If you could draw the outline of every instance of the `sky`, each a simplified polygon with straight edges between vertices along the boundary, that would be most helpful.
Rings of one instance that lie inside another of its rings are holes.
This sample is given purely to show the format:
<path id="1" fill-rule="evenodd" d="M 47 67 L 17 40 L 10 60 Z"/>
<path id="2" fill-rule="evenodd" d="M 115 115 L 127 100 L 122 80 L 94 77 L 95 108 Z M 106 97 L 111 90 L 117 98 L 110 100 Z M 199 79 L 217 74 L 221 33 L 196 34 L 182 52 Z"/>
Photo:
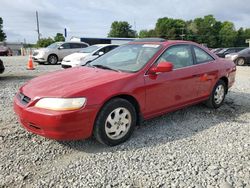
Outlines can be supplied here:
<path id="1" fill-rule="evenodd" d="M 12 42 L 19 42 L 36 43 L 37 39 L 36 24 L 36 19 L 35 12 L 38 11 L 40 27 L 40 31 L 42 38 L 49 37 L 53 37 L 58 33 L 63 33 L 65 28 L 67 28 L 68 34 L 68 40 L 72 37 L 107 37 L 107 34 L 113 21 L 126 21 L 130 23 L 134 29 L 138 32 L 143 29 L 153 29 L 158 18 L 166 17 L 173 18 L 178 18 L 186 20 L 190 20 L 198 17 L 202 17 L 209 14 L 213 14 L 217 20 L 224 21 L 232 21 L 237 29 L 241 27 L 246 28 L 250 28 L 250 9 L 249 0 L 180 0 L 77 0 L 73 1 L 67 0 L 1 0 L 0 5 L 0 15 L 3 19 L 3 29 L 7 36 L 7 41 Z"/>

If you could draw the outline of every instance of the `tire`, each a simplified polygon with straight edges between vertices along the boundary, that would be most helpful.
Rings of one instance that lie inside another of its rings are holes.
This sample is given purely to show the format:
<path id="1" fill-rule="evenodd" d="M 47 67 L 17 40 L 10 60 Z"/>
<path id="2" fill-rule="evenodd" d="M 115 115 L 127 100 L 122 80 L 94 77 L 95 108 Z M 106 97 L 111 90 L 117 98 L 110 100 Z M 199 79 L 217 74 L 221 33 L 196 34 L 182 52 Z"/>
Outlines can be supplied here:
<path id="1" fill-rule="evenodd" d="M 98 115 L 95 122 L 94 129 L 94 137 L 101 143 L 110 146 L 114 146 L 122 143 L 129 139 L 132 134 L 133 131 L 137 121 L 137 118 L 136 111 L 133 105 L 128 101 L 124 99 L 120 98 L 115 98 L 106 103 L 101 110 Z"/>
<path id="2" fill-rule="evenodd" d="M 206 102 L 206 105 L 211 108 L 217 109 L 218 108 L 222 105 L 225 98 L 226 93 L 227 89 L 227 87 L 224 81 L 223 80 L 219 80 L 214 87 L 212 93 L 211 93 L 209 98 Z"/>
<path id="3" fill-rule="evenodd" d="M 54 65 L 56 65 L 58 61 L 58 57 L 55 55 L 53 54 L 48 56 L 48 60 L 47 60 L 49 64 Z"/>
<path id="4" fill-rule="evenodd" d="M 245 64 L 245 59 L 243 58 L 239 58 L 236 60 L 236 64 L 240 66 L 246 65 Z"/>

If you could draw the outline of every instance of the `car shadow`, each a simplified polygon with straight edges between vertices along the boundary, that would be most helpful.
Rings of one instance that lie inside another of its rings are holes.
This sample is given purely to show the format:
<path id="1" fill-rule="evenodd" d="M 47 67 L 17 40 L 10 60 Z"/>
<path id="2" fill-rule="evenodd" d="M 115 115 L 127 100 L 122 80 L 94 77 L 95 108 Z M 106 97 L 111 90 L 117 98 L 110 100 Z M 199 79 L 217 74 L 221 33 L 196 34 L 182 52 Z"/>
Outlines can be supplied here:
<path id="1" fill-rule="evenodd" d="M 211 109 L 205 106 L 204 104 L 200 104 L 185 108 L 184 109 L 169 113 L 153 119 L 145 121 L 139 126 L 137 126 L 132 136 L 129 140 L 124 143 L 117 146 L 111 147 L 106 146 L 99 143 L 92 138 L 87 140 L 78 141 L 62 142 L 58 142 L 61 144 L 72 149 L 88 153 L 94 153 L 111 152 L 133 150 L 165 144 L 177 140 L 185 139 L 186 138 L 190 138 L 195 135 L 214 126 L 217 126 L 222 123 L 228 123 L 229 127 L 231 122 L 245 123 L 244 121 L 239 119 L 238 117 L 243 114 L 250 112 L 250 97 L 248 93 L 246 93 L 231 91 L 227 96 L 225 100 L 223 105 L 218 109 Z"/>
<path id="2" fill-rule="evenodd" d="M 26 81 L 36 77 L 36 75 L 0 75 L 0 81 L 18 81 L 22 80 Z"/>

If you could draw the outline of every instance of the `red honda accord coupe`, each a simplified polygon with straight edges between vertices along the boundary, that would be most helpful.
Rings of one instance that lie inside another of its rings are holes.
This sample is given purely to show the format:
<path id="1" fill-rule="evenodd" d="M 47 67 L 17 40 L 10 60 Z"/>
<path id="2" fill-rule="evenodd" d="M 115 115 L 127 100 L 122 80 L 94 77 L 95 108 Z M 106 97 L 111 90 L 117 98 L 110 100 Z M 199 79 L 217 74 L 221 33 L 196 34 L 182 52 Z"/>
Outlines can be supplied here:
<path id="1" fill-rule="evenodd" d="M 170 41 L 162 39 L 141 39 L 121 46 L 83 67 L 74 68 L 55 72 L 35 78 L 21 87 L 14 100 L 14 109 L 19 117 L 22 124 L 27 130 L 42 136 L 58 140 L 74 140 L 87 138 L 93 136 L 100 142 L 107 145 L 116 145 L 122 143 L 130 137 L 134 129 L 135 125 L 139 124 L 141 119 L 149 119 L 188 106 L 205 101 L 208 106 L 213 108 L 217 108 L 221 106 L 228 91 L 235 81 L 236 68 L 234 63 L 220 58 L 201 46 L 193 42 L 185 41 Z"/>

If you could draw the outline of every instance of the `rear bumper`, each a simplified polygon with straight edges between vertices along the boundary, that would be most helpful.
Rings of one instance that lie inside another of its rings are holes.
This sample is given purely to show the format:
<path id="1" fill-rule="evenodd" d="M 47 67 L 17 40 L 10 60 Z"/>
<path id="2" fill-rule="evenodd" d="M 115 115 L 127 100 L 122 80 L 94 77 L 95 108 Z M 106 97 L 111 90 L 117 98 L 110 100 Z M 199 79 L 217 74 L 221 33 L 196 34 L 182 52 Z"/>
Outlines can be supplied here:
<path id="1" fill-rule="evenodd" d="M 49 138 L 57 140 L 75 140 L 84 139 L 92 136 L 92 132 L 95 118 L 97 113 L 97 106 L 89 107 L 84 107 L 83 109 L 72 111 L 55 111 L 36 108 L 37 107 L 27 105 L 27 106 L 23 105 L 20 101 L 17 95 L 14 100 L 14 109 L 15 113 L 19 116 L 19 119 L 24 128 L 33 133 Z"/>

